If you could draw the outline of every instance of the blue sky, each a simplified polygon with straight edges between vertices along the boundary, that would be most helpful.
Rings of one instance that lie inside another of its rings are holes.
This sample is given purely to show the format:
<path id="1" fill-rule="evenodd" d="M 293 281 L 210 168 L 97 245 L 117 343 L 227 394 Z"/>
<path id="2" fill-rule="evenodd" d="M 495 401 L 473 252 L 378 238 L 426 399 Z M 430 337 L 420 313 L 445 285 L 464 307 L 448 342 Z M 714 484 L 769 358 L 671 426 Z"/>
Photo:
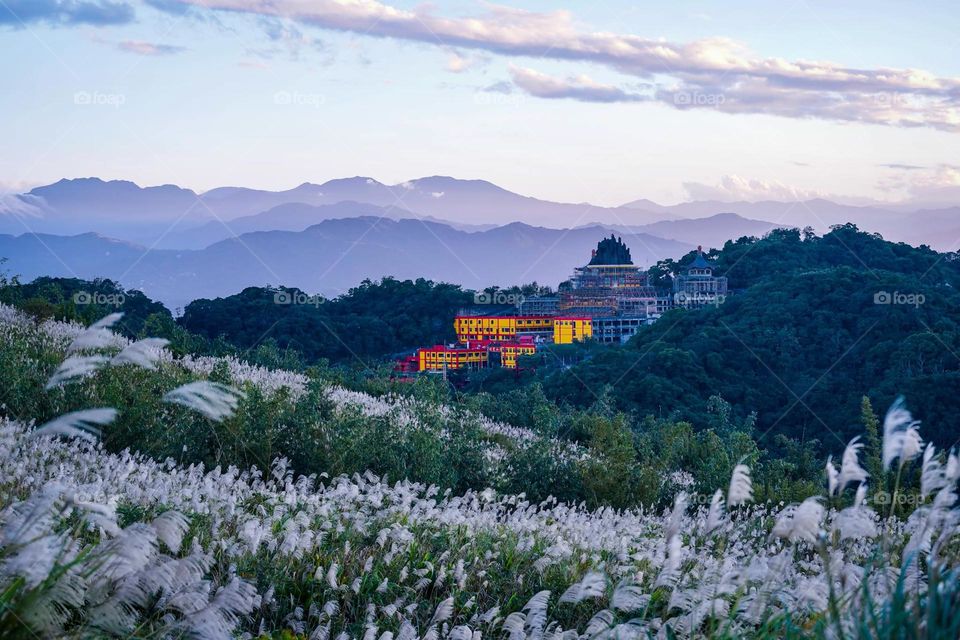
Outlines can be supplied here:
<path id="1" fill-rule="evenodd" d="M 202 190 L 226 184 L 276 189 L 351 175 L 367 175 L 389 183 L 435 174 L 488 179 L 507 188 L 541 198 L 614 204 L 641 197 L 667 202 L 696 198 L 829 197 L 938 200 L 955 198 L 960 186 L 960 10 L 955 3 L 835 2 L 582 2 L 437 3 L 308 0 L 150 0 L 0 0 L 0 68 L 6 85 L 0 107 L 0 185 L 13 191 L 67 177 L 125 178 L 144 184 L 174 183 Z"/>

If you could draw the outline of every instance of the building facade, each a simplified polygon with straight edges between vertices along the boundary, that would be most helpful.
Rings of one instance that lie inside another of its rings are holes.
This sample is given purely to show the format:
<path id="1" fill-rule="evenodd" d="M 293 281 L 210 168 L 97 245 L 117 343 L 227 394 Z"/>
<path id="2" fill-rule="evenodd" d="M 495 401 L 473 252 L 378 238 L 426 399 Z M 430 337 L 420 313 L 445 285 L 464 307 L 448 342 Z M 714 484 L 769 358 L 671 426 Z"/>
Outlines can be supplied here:
<path id="1" fill-rule="evenodd" d="M 523 340 L 516 342 L 505 342 L 500 344 L 500 350 L 501 366 L 510 369 L 516 369 L 518 364 L 518 359 L 522 356 L 526 356 L 535 355 L 537 350 L 536 345 L 532 340 Z"/>
<path id="2" fill-rule="evenodd" d="M 710 305 L 718 305 L 725 301 L 728 292 L 727 277 L 714 275 L 715 268 L 713 264 L 705 258 L 701 247 L 698 247 L 695 257 L 683 269 L 681 274 L 674 278 L 673 285 L 674 306 L 685 308 L 699 308 Z"/>
<path id="3" fill-rule="evenodd" d="M 580 342 L 592 339 L 593 335 L 592 319 L 588 316 L 559 316 L 553 319 L 553 342 L 556 344 L 571 344 L 575 342 Z"/>
<path id="4" fill-rule="evenodd" d="M 465 343 L 472 340 L 513 341 L 522 336 L 547 338 L 553 333 L 553 316 L 522 316 L 518 315 L 502 316 L 490 316 L 456 315 L 454 323 L 455 331 L 460 342 Z"/>
<path id="5" fill-rule="evenodd" d="M 598 342 L 606 344 L 624 344 L 639 331 L 640 327 L 648 324 L 652 321 L 650 317 L 646 315 L 640 316 L 620 316 L 600 317 L 592 319 L 592 327 L 593 339 Z"/>
<path id="6" fill-rule="evenodd" d="M 418 371 L 441 371 L 463 369 L 478 369 L 487 367 L 489 360 L 488 349 L 481 347 L 449 347 L 445 345 L 436 345 L 429 348 L 422 348 L 417 351 Z"/>

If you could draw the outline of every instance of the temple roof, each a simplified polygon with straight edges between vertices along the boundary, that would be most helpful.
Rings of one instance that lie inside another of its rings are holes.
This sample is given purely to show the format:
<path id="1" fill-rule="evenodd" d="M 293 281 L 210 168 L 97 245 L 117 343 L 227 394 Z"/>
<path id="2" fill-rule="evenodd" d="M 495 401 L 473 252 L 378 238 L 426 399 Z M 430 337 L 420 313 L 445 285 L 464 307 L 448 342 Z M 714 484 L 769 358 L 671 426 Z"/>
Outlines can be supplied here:
<path id="1" fill-rule="evenodd" d="M 713 269 L 715 265 L 705 258 L 702 248 L 698 246 L 695 258 L 685 265 L 685 270 L 694 269 Z"/>

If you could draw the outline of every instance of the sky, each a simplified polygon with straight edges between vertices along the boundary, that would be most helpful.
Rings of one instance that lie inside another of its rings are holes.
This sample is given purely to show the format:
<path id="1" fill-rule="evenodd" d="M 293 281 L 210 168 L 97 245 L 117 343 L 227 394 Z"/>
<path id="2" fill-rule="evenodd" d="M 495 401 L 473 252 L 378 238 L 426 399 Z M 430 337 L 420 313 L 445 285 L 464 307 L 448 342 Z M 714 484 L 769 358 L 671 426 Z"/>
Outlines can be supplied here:
<path id="1" fill-rule="evenodd" d="M 0 191 L 10 193 L 73 176 L 132 180 L 143 186 L 172 183 L 200 191 L 227 185 L 276 189 L 360 174 L 391 184 L 430 175 L 486 179 L 511 190 L 544 199 L 614 205 L 641 198 L 670 203 L 693 199 L 746 200 L 830 197 L 850 202 L 883 201 L 960 202 L 960 8 L 955 2 L 862 2 L 858 1 L 640 2 L 629 0 L 557 3 L 511 0 L 500 3 L 455 0 L 433 3 L 383 0 L 0 0 L 0 71 L 4 84 L 0 113 Z"/>

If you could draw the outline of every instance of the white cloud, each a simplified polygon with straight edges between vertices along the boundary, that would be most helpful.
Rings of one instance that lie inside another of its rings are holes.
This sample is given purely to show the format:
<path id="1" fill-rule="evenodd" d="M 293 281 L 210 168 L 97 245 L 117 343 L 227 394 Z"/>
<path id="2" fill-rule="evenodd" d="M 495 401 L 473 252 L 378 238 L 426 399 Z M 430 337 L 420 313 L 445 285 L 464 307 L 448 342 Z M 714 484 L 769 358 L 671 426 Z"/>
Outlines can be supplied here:
<path id="1" fill-rule="evenodd" d="M 120 50 L 128 53 L 132 53 L 140 55 L 155 56 L 172 55 L 186 51 L 185 47 L 180 46 L 142 41 L 129 40 L 120 42 L 117 46 Z"/>
<path id="2" fill-rule="evenodd" d="M 686 182 L 682 185 L 690 200 L 698 201 L 703 200 L 709 200 L 725 202 L 737 202 L 741 201 L 754 202 L 769 200 L 778 201 L 794 201 L 807 200 L 826 196 L 819 191 L 796 188 L 777 181 L 770 182 L 756 179 L 750 179 L 735 175 L 726 175 L 721 178 L 719 183 L 715 185 L 693 182 Z"/>
<path id="3" fill-rule="evenodd" d="M 514 84 L 521 89 L 531 95 L 543 98 L 568 98 L 590 102 L 618 102 L 639 101 L 649 99 L 639 95 L 630 93 L 611 85 L 602 84 L 585 75 L 574 76 L 564 79 L 555 78 L 539 72 L 532 69 L 510 65 L 509 70 Z"/>
<path id="4" fill-rule="evenodd" d="M 683 44 L 634 35 L 578 29 L 570 11 L 533 12 L 489 4 L 486 14 L 463 19 L 438 15 L 431 4 L 408 10 L 369 0 L 167 0 L 203 8 L 284 18 L 315 27 L 423 42 L 448 48 L 477 49 L 504 55 L 596 63 L 629 75 L 652 80 L 657 75 L 673 78 L 675 86 L 656 92 L 655 99 L 682 108 L 707 108 L 733 113 L 762 113 L 798 118 L 816 118 L 900 126 L 925 126 L 960 132 L 960 78 L 940 77 L 924 70 L 884 68 L 861 69 L 824 61 L 795 60 L 757 56 L 741 43 L 719 36 Z M 567 98 L 595 100 L 594 91 L 573 91 Z M 624 93 L 622 100 L 635 101 L 634 94 Z"/>
<path id="5" fill-rule="evenodd" d="M 944 164 L 929 168 L 921 168 L 910 165 L 887 165 L 896 171 L 881 180 L 878 186 L 882 190 L 897 196 L 923 204 L 945 204 L 956 205 L 960 200 L 960 166 Z"/>

